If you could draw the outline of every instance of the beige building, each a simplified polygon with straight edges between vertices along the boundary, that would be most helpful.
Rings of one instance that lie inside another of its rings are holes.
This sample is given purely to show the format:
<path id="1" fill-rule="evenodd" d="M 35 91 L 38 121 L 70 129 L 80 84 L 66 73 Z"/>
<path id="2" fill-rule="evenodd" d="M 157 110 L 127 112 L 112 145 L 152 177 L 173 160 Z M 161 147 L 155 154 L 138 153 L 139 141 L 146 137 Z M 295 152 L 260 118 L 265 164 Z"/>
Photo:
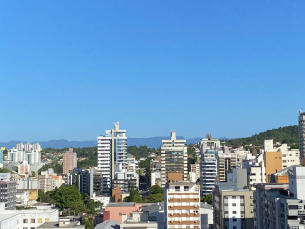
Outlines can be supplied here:
<path id="1" fill-rule="evenodd" d="M 178 140 L 176 139 L 176 135 L 174 131 L 172 131 L 171 134 L 171 139 L 169 140 L 162 140 L 163 145 L 161 147 L 161 184 L 164 188 L 168 180 L 167 174 L 170 172 L 174 172 L 183 173 L 183 179 L 186 180 L 187 178 L 188 173 L 187 162 L 187 147 L 185 144 L 186 140 Z"/>
<path id="2" fill-rule="evenodd" d="M 214 228 L 219 229 L 235 228 L 238 229 L 253 229 L 254 227 L 253 222 L 254 224 L 253 203 L 253 192 L 247 189 L 243 189 L 235 190 L 214 190 L 214 198 L 213 202 L 214 208 Z"/>
<path id="3" fill-rule="evenodd" d="M 235 153 L 225 153 L 219 152 L 217 156 L 218 174 L 218 180 L 224 182 L 222 181 L 226 181 L 226 173 L 232 171 L 232 169 L 237 167 L 237 154 Z"/>
<path id="4" fill-rule="evenodd" d="M 77 154 L 73 152 L 73 148 L 70 148 L 69 151 L 63 154 L 63 174 L 67 174 L 67 173 L 75 168 L 77 168 Z"/>
<path id="5" fill-rule="evenodd" d="M 199 187 L 194 183 L 187 181 L 173 181 L 175 182 L 168 183 L 164 195 L 164 202 L 165 222 L 168 228 L 201 228 L 200 205 L 200 194 Z"/>

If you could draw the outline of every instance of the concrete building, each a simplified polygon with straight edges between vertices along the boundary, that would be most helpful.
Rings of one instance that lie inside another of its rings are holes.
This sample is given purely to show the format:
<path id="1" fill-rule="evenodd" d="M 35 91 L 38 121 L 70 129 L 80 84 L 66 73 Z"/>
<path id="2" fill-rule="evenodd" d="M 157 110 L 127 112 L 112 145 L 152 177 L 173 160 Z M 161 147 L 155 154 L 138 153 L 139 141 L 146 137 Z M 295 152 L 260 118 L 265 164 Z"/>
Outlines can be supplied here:
<path id="1" fill-rule="evenodd" d="M 220 149 L 220 142 L 218 139 L 212 138 L 211 139 L 211 135 L 207 134 L 206 136 L 207 137 L 200 140 L 200 160 L 200 186 L 201 196 L 204 196 L 208 194 L 212 193 L 213 189 L 214 188 L 217 175 L 217 156 L 218 152 Z"/>
<path id="2" fill-rule="evenodd" d="M 190 172 L 196 173 L 195 174 L 195 178 L 196 180 L 200 178 L 200 163 L 199 162 L 195 162 L 195 164 L 191 164 L 191 168 Z"/>
<path id="3" fill-rule="evenodd" d="M 18 192 L 25 192 L 26 190 L 28 199 L 27 201 L 28 203 L 32 203 L 34 204 L 38 198 L 38 191 L 40 188 L 40 182 L 38 179 L 30 177 L 26 178 L 24 178 L 17 180 L 17 184 L 16 188 Z"/>
<path id="4" fill-rule="evenodd" d="M 237 190 L 231 189 L 233 190 L 214 190 L 214 227 L 217 229 L 235 228 L 244 229 L 249 229 L 253 228 L 253 191 L 245 189 L 235 189 Z"/>
<path id="5" fill-rule="evenodd" d="M 29 143 L 25 144 L 24 146 L 22 142 L 18 144 L 17 143 L 17 147 L 12 149 L 8 152 L 8 160 L 9 160 L 15 163 L 19 163 L 25 161 L 29 164 L 40 164 L 41 162 L 41 147 L 38 142 L 32 145 Z"/>
<path id="6" fill-rule="evenodd" d="M 101 175 L 103 183 L 103 187 L 102 192 L 104 194 L 110 195 L 112 188 L 112 181 L 115 175 L 115 164 L 121 164 L 123 169 L 127 169 L 127 141 L 126 130 L 120 130 L 118 121 L 115 125 L 114 129 L 110 130 L 106 130 L 104 136 L 98 136 L 98 171 Z"/>
<path id="7" fill-rule="evenodd" d="M 80 224 L 80 222 L 78 221 L 70 221 L 70 219 L 68 218 L 60 218 L 58 222 L 46 222 L 38 227 L 36 228 L 39 229 L 50 229 L 57 228 L 74 229 L 74 228 L 81 229 L 85 229 L 85 226 Z"/>
<path id="8" fill-rule="evenodd" d="M 73 152 L 73 148 L 69 148 L 69 151 L 65 152 L 63 155 L 63 174 L 67 174 L 69 171 L 73 171 L 75 167 L 76 169 L 77 167 L 77 154 Z"/>
<path id="9" fill-rule="evenodd" d="M 0 181 L 0 204 L 3 203 L 6 210 L 14 210 L 16 206 L 16 181 L 11 181 L 9 177 L 10 174 L 6 174 L 4 175 L 3 175 L 1 180 Z"/>
<path id="10" fill-rule="evenodd" d="M 200 194 L 199 187 L 195 184 L 188 181 L 176 181 L 168 183 L 164 194 L 164 203 L 165 223 L 167 226 L 167 228 L 201 228 L 200 205 Z"/>
<path id="11" fill-rule="evenodd" d="M 292 166 L 292 173 L 289 173 L 289 184 L 274 183 L 270 184 L 256 184 L 256 191 L 254 197 L 255 206 L 254 207 L 255 216 L 255 220 L 254 224 L 256 229 L 262 229 L 273 228 L 278 229 L 287 228 L 292 229 L 296 228 L 303 229 L 305 228 L 305 206 L 305 195 L 304 191 L 305 187 L 305 182 L 304 178 L 305 174 L 305 167 L 301 166 Z"/>
<path id="12" fill-rule="evenodd" d="M 16 210 L 4 210 L 4 206 L 0 204 L 0 228 L 3 229 L 34 229 L 38 227 L 42 224 L 46 222 L 51 222 L 58 221 L 58 209 L 38 209 Z"/>
<path id="13" fill-rule="evenodd" d="M 155 171 L 151 173 L 151 186 L 155 185 L 159 185 L 161 188 L 161 171 Z"/>
<path id="14" fill-rule="evenodd" d="M 140 210 L 141 205 L 133 202 L 122 202 L 120 203 L 110 203 L 106 206 L 104 211 L 103 216 L 104 221 L 111 219 L 117 221 L 121 223 L 123 222 L 124 215 L 127 215 L 125 216 L 130 217 L 131 212 L 135 212 Z"/>
<path id="15" fill-rule="evenodd" d="M 183 173 L 183 179 L 186 180 L 187 178 L 187 174 L 188 170 L 187 165 L 187 147 L 185 144 L 186 140 L 178 140 L 176 139 L 176 135 L 174 131 L 172 131 L 171 134 L 171 139 L 169 140 L 162 140 L 163 145 L 161 147 L 161 184 L 164 188 L 168 180 L 167 175 L 170 172 L 179 172 Z"/>
<path id="16" fill-rule="evenodd" d="M 237 167 L 237 154 L 233 152 L 228 153 L 224 153 L 221 151 L 217 151 L 217 180 L 221 182 L 222 182 L 226 181 L 226 173 L 232 171 L 232 169 Z"/>
<path id="17" fill-rule="evenodd" d="M 90 175 L 89 171 L 85 170 L 81 170 L 79 173 L 79 189 L 81 193 L 86 193 L 90 194 Z"/>
<path id="18" fill-rule="evenodd" d="M 305 112 L 302 112 L 301 109 L 299 113 L 298 120 L 299 140 L 300 159 L 300 163 L 301 165 L 305 165 Z"/>

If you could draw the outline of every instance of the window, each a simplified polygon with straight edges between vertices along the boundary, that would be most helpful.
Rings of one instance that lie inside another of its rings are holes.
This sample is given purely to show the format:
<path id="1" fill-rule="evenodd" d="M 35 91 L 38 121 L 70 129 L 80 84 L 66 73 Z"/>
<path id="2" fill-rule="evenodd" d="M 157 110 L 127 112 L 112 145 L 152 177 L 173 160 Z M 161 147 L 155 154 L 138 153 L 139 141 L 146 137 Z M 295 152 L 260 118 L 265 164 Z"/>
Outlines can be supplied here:
<path id="1" fill-rule="evenodd" d="M 35 219 L 31 219 L 31 223 L 35 223 Z"/>
<path id="2" fill-rule="evenodd" d="M 31 227 L 30 229 L 35 229 L 35 227 Z"/>
<path id="3" fill-rule="evenodd" d="M 38 223 L 42 223 L 42 218 L 38 218 Z"/>
<path id="4" fill-rule="evenodd" d="M 223 212 L 226 214 L 228 214 L 228 211 Z"/>
<path id="5" fill-rule="evenodd" d="M 237 212 L 235 211 L 231 212 L 234 214 L 237 214 Z"/>
<path id="6" fill-rule="evenodd" d="M 184 191 L 189 191 L 189 186 L 184 186 Z"/>
<path id="7" fill-rule="evenodd" d="M 236 203 L 232 203 L 232 206 L 236 206 Z"/>
<path id="8" fill-rule="evenodd" d="M 240 203 L 240 206 L 244 206 L 244 203 Z"/>
<path id="9" fill-rule="evenodd" d="M 180 186 L 175 186 L 175 191 L 180 191 Z"/>
<path id="10" fill-rule="evenodd" d="M 236 196 L 232 196 L 232 199 L 236 199 Z"/>
<path id="11" fill-rule="evenodd" d="M 288 205 L 288 209 L 298 209 L 298 205 Z"/>
<path id="12" fill-rule="evenodd" d="M 23 219 L 23 223 L 28 223 L 28 219 Z"/>
<path id="13" fill-rule="evenodd" d="M 45 222 L 49 222 L 49 218 L 45 218 Z"/>
<path id="14" fill-rule="evenodd" d="M 23 229 L 29 229 L 27 227 L 23 227 Z"/>
<path id="15" fill-rule="evenodd" d="M 233 221 L 237 221 L 237 219 L 235 218 L 233 218 Z"/>

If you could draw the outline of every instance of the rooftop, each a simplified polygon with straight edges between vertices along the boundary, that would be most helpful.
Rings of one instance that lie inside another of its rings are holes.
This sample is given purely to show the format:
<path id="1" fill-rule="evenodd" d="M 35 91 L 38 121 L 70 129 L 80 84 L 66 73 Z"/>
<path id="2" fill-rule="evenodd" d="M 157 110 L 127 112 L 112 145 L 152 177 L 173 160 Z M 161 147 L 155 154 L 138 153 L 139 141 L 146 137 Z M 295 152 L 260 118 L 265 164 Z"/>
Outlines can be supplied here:
<path id="1" fill-rule="evenodd" d="M 59 228 L 59 223 L 60 222 L 47 222 L 43 224 L 38 227 L 37 228 L 37 229 L 42 228 Z M 81 228 L 85 227 L 83 225 L 79 225 L 79 222 L 77 221 L 73 221 L 75 222 L 69 222 L 69 224 L 64 225 L 66 226 L 61 226 L 60 228 Z"/>
<path id="2" fill-rule="evenodd" d="M 110 203 L 105 207 L 131 207 L 135 206 L 136 203 L 134 202 L 120 202 L 118 203 Z"/>

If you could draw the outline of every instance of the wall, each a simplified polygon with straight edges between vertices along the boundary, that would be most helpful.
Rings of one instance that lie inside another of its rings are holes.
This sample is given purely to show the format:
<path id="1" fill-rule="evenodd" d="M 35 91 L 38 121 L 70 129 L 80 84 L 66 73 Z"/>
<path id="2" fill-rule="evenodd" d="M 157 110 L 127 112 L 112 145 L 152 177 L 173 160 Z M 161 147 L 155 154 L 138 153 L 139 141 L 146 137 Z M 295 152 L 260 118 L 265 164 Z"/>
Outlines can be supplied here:
<path id="1" fill-rule="evenodd" d="M 269 183 L 269 179 L 270 175 L 279 171 L 282 169 L 282 152 L 265 152 L 265 159 L 266 177 L 266 182 Z"/>

